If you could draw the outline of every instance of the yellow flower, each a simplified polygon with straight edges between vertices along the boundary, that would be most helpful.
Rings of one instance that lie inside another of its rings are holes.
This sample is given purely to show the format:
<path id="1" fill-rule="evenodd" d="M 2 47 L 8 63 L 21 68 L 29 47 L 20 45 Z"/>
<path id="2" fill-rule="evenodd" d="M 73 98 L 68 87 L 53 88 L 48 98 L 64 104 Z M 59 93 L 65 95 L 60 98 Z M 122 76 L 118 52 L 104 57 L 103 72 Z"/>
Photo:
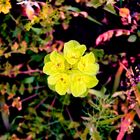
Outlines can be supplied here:
<path id="1" fill-rule="evenodd" d="M 10 4 L 9 0 L 0 0 L 0 13 L 3 12 L 5 14 L 7 14 L 11 8 L 11 2 Z"/>

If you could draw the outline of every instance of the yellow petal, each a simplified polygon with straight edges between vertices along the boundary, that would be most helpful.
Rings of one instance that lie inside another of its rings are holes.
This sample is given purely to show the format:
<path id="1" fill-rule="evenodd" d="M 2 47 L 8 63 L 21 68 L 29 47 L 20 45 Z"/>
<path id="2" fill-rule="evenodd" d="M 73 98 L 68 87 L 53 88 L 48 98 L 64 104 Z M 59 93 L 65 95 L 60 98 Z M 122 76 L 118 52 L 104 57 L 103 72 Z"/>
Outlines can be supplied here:
<path id="1" fill-rule="evenodd" d="M 95 87 L 98 83 L 98 78 L 97 80 L 96 76 L 93 76 L 85 75 L 84 78 L 87 88 L 91 88 Z"/>
<path id="2" fill-rule="evenodd" d="M 76 41 L 72 40 L 64 44 L 64 56 L 68 63 L 72 65 L 74 65 L 76 62 L 77 64 L 77 62 L 84 53 L 86 49 L 86 46 L 85 45 L 81 45 Z"/>
<path id="3" fill-rule="evenodd" d="M 88 53 L 90 54 L 87 54 L 81 58 L 78 64 L 78 69 L 82 72 L 86 74 L 92 75 L 96 75 L 99 69 L 99 65 L 96 63 L 95 62 L 95 58 L 93 53 Z"/>

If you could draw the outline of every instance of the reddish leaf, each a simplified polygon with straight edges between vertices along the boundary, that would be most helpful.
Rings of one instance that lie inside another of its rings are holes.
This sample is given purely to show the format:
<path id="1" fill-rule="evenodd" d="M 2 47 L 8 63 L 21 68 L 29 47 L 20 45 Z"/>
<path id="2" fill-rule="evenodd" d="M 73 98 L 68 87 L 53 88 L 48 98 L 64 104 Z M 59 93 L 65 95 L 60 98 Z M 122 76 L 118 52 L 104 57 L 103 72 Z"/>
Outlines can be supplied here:
<path id="1" fill-rule="evenodd" d="M 40 10 L 40 6 L 41 5 L 43 6 L 45 4 L 42 2 L 36 2 L 27 1 L 23 1 L 16 4 L 20 4 L 22 8 L 22 13 L 23 15 L 28 17 L 29 20 L 32 20 L 34 16 L 38 14 Z M 35 10 L 33 7 L 34 5 L 36 8 Z M 39 6 L 39 3 L 40 3 L 40 5 Z"/>
<path id="2" fill-rule="evenodd" d="M 130 30 L 120 29 L 113 29 L 115 30 L 110 30 L 98 36 L 96 40 L 96 46 L 97 46 L 102 43 L 106 41 L 109 41 L 113 36 L 113 35 L 117 37 L 123 35 L 130 35 L 131 30 L 130 32 Z"/>
<path id="3" fill-rule="evenodd" d="M 32 20 L 35 14 L 35 12 L 31 5 L 29 4 L 27 4 L 25 8 L 26 14 L 28 18 L 28 19 Z"/>
<path id="4" fill-rule="evenodd" d="M 128 128 L 132 122 L 136 113 L 137 112 L 132 111 L 128 113 L 127 113 L 125 117 L 124 118 L 121 123 L 119 135 L 117 136 L 117 140 L 122 140 L 124 136 L 128 129 Z"/>

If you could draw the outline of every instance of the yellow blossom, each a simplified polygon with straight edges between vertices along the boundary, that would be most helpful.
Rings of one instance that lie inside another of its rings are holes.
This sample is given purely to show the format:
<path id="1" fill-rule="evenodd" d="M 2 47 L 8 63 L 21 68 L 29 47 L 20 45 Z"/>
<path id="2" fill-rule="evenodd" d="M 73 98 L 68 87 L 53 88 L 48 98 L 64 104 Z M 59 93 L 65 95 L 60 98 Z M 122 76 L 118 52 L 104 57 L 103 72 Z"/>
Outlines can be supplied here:
<path id="1" fill-rule="evenodd" d="M 10 4 L 9 0 L 0 0 L 0 13 L 3 12 L 5 14 L 7 14 L 11 8 L 11 2 Z"/>

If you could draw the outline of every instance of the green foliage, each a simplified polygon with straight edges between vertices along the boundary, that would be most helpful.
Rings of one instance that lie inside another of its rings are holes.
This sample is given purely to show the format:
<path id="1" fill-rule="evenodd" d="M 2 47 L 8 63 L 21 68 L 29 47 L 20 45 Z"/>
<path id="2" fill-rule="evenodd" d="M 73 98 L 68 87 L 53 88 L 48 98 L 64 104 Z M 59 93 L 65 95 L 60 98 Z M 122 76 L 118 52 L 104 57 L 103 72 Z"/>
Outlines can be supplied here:
<path id="1" fill-rule="evenodd" d="M 90 7 L 98 8 L 102 6 L 103 6 L 103 9 L 115 15 L 117 15 L 113 5 L 116 3 L 115 0 L 90 0 L 85 4 Z"/>
<path id="2" fill-rule="evenodd" d="M 83 118 L 86 122 L 85 124 L 86 126 L 86 130 L 88 127 L 88 132 L 90 135 L 90 139 L 105 140 L 107 138 L 109 139 L 111 133 L 116 126 L 115 125 L 115 121 L 116 121 L 122 117 L 121 115 L 119 116 L 118 117 L 112 109 L 111 111 L 111 108 L 115 102 L 115 100 L 107 95 L 102 94 L 101 98 L 96 96 L 96 100 L 94 101 L 92 101 L 89 97 L 88 102 L 89 103 L 91 108 L 89 112 L 88 110 L 87 117 L 83 117 Z"/>

